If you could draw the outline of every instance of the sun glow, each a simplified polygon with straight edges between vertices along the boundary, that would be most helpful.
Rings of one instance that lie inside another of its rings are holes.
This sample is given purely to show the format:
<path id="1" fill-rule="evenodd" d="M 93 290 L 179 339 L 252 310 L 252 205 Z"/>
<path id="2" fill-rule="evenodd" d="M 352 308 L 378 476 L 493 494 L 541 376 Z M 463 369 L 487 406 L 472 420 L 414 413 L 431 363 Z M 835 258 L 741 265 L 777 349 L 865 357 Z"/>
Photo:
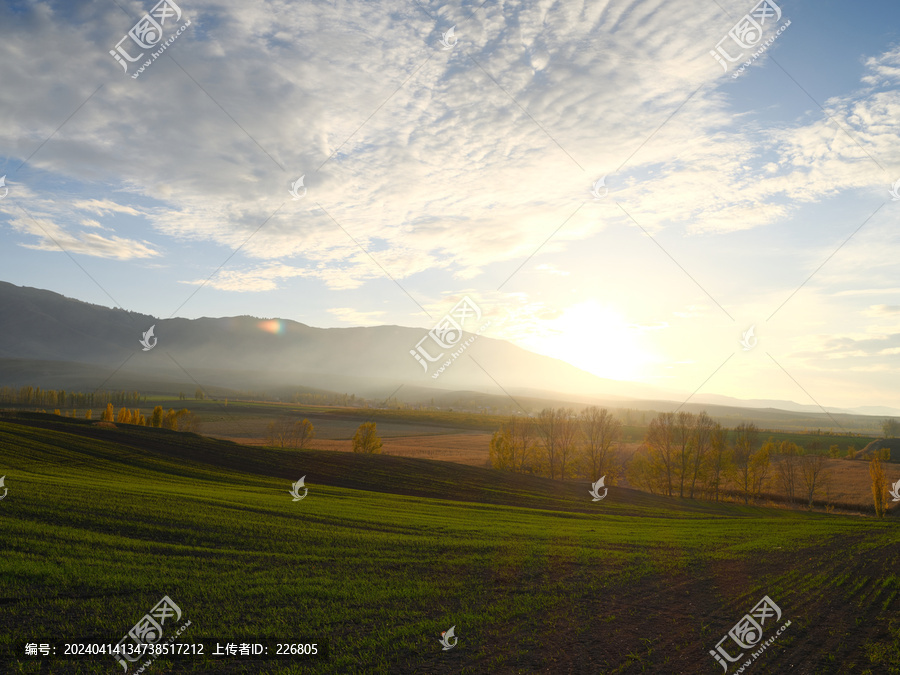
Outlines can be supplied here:
<path id="1" fill-rule="evenodd" d="M 546 321 L 544 334 L 528 341 L 532 350 L 566 361 L 599 377 L 622 380 L 640 380 L 646 366 L 653 360 L 650 354 L 640 347 L 641 329 L 625 321 L 618 312 L 591 300 L 566 308 L 558 318 Z"/>

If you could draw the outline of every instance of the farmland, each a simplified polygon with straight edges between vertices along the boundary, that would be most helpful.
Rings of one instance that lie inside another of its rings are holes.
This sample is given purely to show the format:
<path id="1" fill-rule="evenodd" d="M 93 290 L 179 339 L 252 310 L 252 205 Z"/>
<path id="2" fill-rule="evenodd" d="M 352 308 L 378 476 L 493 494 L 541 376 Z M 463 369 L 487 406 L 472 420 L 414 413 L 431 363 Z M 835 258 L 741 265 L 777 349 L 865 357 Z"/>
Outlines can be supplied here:
<path id="1" fill-rule="evenodd" d="M 200 416 L 203 434 L 253 446 L 264 446 L 267 442 L 266 427 L 272 421 L 281 418 L 299 419 L 303 417 L 310 419 L 316 430 L 316 437 L 310 444 L 310 448 L 337 451 L 350 451 L 353 433 L 362 421 L 377 420 L 379 434 L 384 440 L 383 454 L 414 458 L 440 460 L 481 467 L 489 466 L 489 446 L 492 432 L 506 419 L 499 416 L 443 411 L 360 409 L 253 402 L 231 402 L 226 406 L 221 402 L 191 401 L 186 404 L 194 408 Z M 827 478 L 816 500 L 819 508 L 837 504 L 839 508 L 857 507 L 871 510 L 870 480 L 867 462 L 828 458 L 825 464 Z M 875 437 L 810 432 L 802 433 L 762 430 L 759 442 L 772 440 L 776 443 L 787 440 L 823 453 L 836 444 L 844 454 L 851 446 L 859 451 Z M 626 462 L 639 446 L 647 427 L 623 426 L 623 443 L 619 449 Z M 776 481 L 772 479 L 767 491 L 776 501 L 783 496 Z M 888 466 L 888 477 L 897 480 L 900 475 L 892 466 Z M 162 401 L 165 406 L 178 406 L 178 401 Z M 627 478 L 621 477 L 621 485 L 629 486 Z"/>
<path id="2" fill-rule="evenodd" d="M 250 447 L 162 429 L 130 427 L 103 428 L 85 421 L 33 415 L 6 416 L 0 423 L 0 457 L 10 494 L 0 504 L 6 554 L 2 560 L 2 650 L 22 641 L 102 636 L 115 642 L 162 596 L 169 595 L 191 620 L 193 637 L 229 639 L 247 636 L 329 641 L 328 660 L 217 663 L 214 672 L 329 673 L 364 672 L 430 673 L 629 672 L 711 673 L 721 669 L 707 653 L 764 594 L 772 598 L 792 625 L 752 666 L 756 673 L 899 673 L 900 537 L 895 522 L 667 498 L 613 486 L 602 503 L 591 503 L 586 484 L 507 474 L 446 462 L 337 452 Z M 50 670 L 23 659 L 9 661 L 4 672 L 107 673 L 120 667 L 109 657 L 86 661 L 53 660 Z M 201 661 L 158 659 L 154 672 L 210 672 Z M 287 488 L 304 475 L 309 496 L 293 503 Z M 454 625 L 459 645 L 445 652 L 437 640 Z"/>
<path id="3" fill-rule="evenodd" d="M 384 441 L 383 454 L 402 457 L 439 460 L 480 467 L 489 467 L 489 447 L 492 434 L 506 418 L 500 416 L 453 411 L 337 407 L 254 401 L 199 400 L 154 396 L 147 399 L 154 405 L 177 409 L 184 407 L 196 414 L 198 431 L 207 436 L 259 448 L 270 443 L 267 430 L 271 422 L 309 418 L 315 429 L 315 438 L 309 443 L 309 448 L 333 451 L 350 451 L 352 437 L 359 424 L 366 421 L 376 421 L 379 435 Z M 828 458 L 825 465 L 827 477 L 816 499 L 817 508 L 872 509 L 872 503 L 867 462 Z M 876 437 L 811 431 L 801 432 L 760 430 L 759 441 L 790 441 L 824 455 L 832 445 L 837 445 L 843 455 L 851 447 L 859 451 Z M 620 452 L 626 463 L 640 445 L 647 430 L 646 426 L 623 425 Z M 766 493 L 772 497 L 762 502 L 778 506 L 783 495 L 773 475 Z M 894 465 L 887 465 L 887 475 L 893 481 L 900 478 Z M 627 477 L 620 477 L 620 485 L 629 486 Z M 141 411 L 149 417 L 151 408 L 144 406 Z M 78 410 L 75 415 L 83 416 L 85 410 Z M 100 414 L 95 409 L 94 420 Z M 73 411 L 63 410 L 65 416 Z"/>

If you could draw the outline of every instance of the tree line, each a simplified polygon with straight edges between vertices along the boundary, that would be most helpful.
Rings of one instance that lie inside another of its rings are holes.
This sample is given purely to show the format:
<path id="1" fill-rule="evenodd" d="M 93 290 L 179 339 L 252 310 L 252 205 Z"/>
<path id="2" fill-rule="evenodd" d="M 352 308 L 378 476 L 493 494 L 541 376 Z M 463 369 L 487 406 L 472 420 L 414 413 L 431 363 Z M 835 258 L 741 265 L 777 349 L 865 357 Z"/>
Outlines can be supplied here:
<path id="1" fill-rule="evenodd" d="M 359 398 L 355 394 L 337 393 L 314 393 L 296 392 L 291 397 L 291 402 L 295 404 L 318 405 L 331 405 L 345 407 L 355 407 L 364 405 L 367 399 Z"/>
<path id="2" fill-rule="evenodd" d="M 17 389 L 5 386 L 0 388 L 0 403 L 14 404 L 50 408 L 103 407 L 110 403 L 121 406 L 128 405 L 134 406 L 147 399 L 137 391 L 101 392 L 86 393 L 82 392 L 68 392 L 64 390 L 44 389 L 40 387 L 24 386 Z"/>
<path id="3" fill-rule="evenodd" d="M 123 407 L 116 411 L 112 403 L 108 403 L 101 414 L 100 421 L 104 422 L 170 429 L 176 431 L 189 431 L 194 432 L 198 430 L 199 422 L 195 415 L 187 409 L 165 411 L 162 406 L 157 405 L 147 417 L 140 410 Z M 93 419 L 93 410 L 89 408 L 85 413 L 84 418 L 89 420 Z M 72 409 L 71 417 L 77 417 L 77 409 Z M 59 409 L 55 409 L 54 414 L 63 416 Z"/>
<path id="4" fill-rule="evenodd" d="M 759 429 L 752 423 L 742 423 L 730 431 L 704 413 L 658 413 L 648 427 L 643 444 L 634 454 L 629 464 L 628 478 L 632 485 L 656 493 L 679 497 L 702 498 L 718 501 L 727 495 L 737 498 L 745 503 L 761 498 L 773 488 L 779 488 L 790 505 L 803 500 L 809 507 L 826 487 L 830 478 L 824 455 L 809 451 L 790 441 L 759 443 Z"/>
<path id="5" fill-rule="evenodd" d="M 609 485 L 614 485 L 621 474 L 623 464 L 619 446 L 622 434 L 622 423 L 607 410 L 591 406 L 576 415 L 571 409 L 544 408 L 535 418 L 512 416 L 492 435 L 489 453 L 492 466 L 499 469 L 547 476 L 562 479 L 580 477 L 598 478 L 605 475 Z"/>
<path id="6" fill-rule="evenodd" d="M 175 410 L 170 408 L 167 412 L 159 405 L 154 408 L 148 420 L 138 409 L 132 410 L 122 407 L 116 415 L 113 405 L 109 403 L 102 416 L 102 421 L 114 421 L 118 423 L 169 429 L 176 431 L 197 431 L 198 421 L 195 415 L 187 409 Z"/>
<path id="7" fill-rule="evenodd" d="M 560 479 L 585 478 L 594 481 L 605 475 L 610 486 L 624 475 L 631 486 L 661 495 L 713 500 L 736 499 L 746 504 L 764 497 L 771 498 L 775 489 L 789 504 L 802 503 L 809 507 L 826 490 L 831 478 L 824 454 L 800 446 L 790 440 L 761 442 L 759 429 L 752 423 L 742 423 L 731 429 L 725 428 L 706 413 L 672 412 L 659 413 L 649 423 L 642 443 L 629 459 L 621 451 L 622 423 L 607 410 L 592 406 L 577 414 L 568 409 L 546 408 L 534 417 L 512 416 L 494 433 L 490 443 L 490 460 L 493 467 L 514 472 L 536 474 Z M 889 458 L 889 450 L 883 449 L 873 455 L 871 467 L 877 515 L 884 513 L 883 487 L 875 487 L 876 475 L 882 477 L 879 460 Z M 839 456 L 832 445 L 829 455 Z M 848 454 L 856 455 L 852 445 Z"/>

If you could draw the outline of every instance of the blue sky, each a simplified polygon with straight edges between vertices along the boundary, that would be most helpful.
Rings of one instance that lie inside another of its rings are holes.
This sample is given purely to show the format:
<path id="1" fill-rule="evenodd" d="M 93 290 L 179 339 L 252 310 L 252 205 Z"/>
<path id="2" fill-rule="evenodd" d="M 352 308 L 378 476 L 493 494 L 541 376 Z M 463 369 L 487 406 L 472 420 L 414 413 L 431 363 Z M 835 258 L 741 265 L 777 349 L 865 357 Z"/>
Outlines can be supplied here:
<path id="1" fill-rule="evenodd" d="M 895 3 L 778 2 L 782 16 L 763 25 L 762 43 L 790 20 L 765 53 L 734 80 L 709 54 L 754 2 L 502 2 L 442 4 L 435 2 L 183 2 L 164 28 L 164 41 L 189 19 L 191 25 L 135 80 L 108 54 L 153 2 L 22 2 L 1 4 L 0 169 L 10 193 L 0 200 L 0 279 L 165 318 L 248 315 L 287 318 L 318 326 L 397 324 L 429 328 L 465 294 L 476 300 L 492 325 L 486 334 L 562 359 L 604 377 L 639 381 L 672 390 L 845 406 L 900 404 L 895 381 L 900 345 L 900 239 L 891 187 L 900 177 L 900 24 Z M 307 194 L 293 201 L 288 187 L 303 174 Z M 453 25 L 458 43 L 442 51 L 440 38 Z M 608 194 L 595 200 L 590 187 L 605 175 Z M 748 351 L 739 342 L 752 325 L 757 343 Z"/>

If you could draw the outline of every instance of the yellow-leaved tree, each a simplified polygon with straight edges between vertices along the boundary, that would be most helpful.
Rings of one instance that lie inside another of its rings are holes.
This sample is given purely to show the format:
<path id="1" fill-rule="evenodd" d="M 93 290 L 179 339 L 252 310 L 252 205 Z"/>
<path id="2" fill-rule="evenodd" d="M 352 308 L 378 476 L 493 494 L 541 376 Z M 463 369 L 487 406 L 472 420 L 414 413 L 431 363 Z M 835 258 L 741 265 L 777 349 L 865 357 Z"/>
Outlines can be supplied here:
<path id="1" fill-rule="evenodd" d="M 887 504 L 887 488 L 884 473 L 879 459 L 877 453 L 874 453 L 870 462 L 869 470 L 872 482 L 872 488 L 876 517 L 883 518 L 886 512 Z"/>
<path id="2" fill-rule="evenodd" d="M 352 443 L 352 450 L 357 453 L 376 454 L 381 454 L 382 450 L 382 441 L 377 435 L 375 422 L 368 422 L 360 425 L 354 435 Z"/>
<path id="3" fill-rule="evenodd" d="M 164 415 L 164 411 L 162 407 L 158 405 L 153 409 L 150 421 L 150 426 L 158 428 L 162 426 L 163 419 Z"/>

